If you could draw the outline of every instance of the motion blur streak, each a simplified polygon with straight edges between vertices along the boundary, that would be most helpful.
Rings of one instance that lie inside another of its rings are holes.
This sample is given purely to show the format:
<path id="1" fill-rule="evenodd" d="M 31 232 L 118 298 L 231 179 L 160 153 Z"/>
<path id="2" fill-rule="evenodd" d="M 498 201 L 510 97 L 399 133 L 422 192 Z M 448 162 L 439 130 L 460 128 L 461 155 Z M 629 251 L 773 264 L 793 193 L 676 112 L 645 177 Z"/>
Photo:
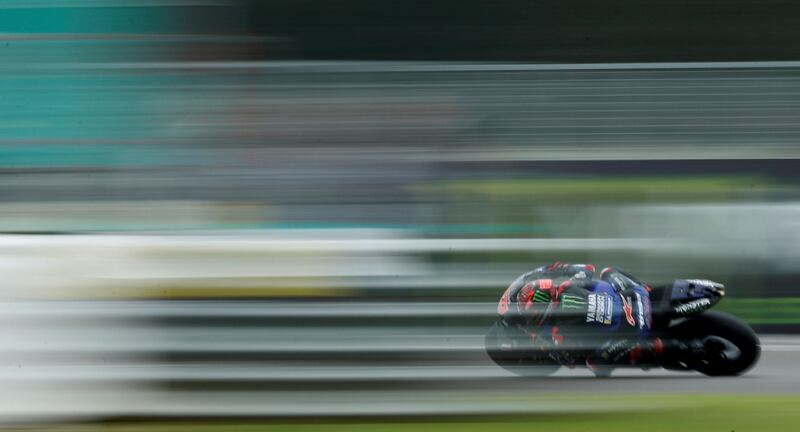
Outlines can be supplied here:
<path id="1" fill-rule="evenodd" d="M 800 47 L 796 33 L 799 6 L 778 0 L 616 2 L 614 7 L 587 0 L 487 1 L 81 0 L 5 0 L 0 9 L 0 424 L 138 418 L 396 416 L 635 410 L 646 401 L 575 403 L 590 393 L 797 393 L 800 319 L 800 187 Z M 587 369 L 563 370 L 550 379 L 522 380 L 495 366 L 484 353 L 483 337 L 495 317 L 498 297 L 517 275 L 551 260 L 620 266 L 656 286 L 681 276 L 724 282 L 727 294 L 720 305 L 765 333 L 763 360 L 747 379 L 710 379 L 661 371 L 621 371 L 608 381 L 591 380 Z"/>

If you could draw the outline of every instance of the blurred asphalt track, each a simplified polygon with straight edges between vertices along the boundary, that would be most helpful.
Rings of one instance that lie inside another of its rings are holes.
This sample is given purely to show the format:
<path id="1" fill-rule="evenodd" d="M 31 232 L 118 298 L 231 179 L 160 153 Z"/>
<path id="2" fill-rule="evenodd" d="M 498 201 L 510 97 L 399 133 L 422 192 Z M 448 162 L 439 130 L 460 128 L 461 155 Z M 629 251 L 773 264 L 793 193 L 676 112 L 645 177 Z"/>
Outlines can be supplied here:
<path id="1" fill-rule="evenodd" d="M 5 303 L 0 307 L 3 331 L 0 335 L 0 380 L 5 391 L 0 398 L 0 418 L 7 420 L 49 417 L 87 419 L 117 417 L 253 417 L 325 415 L 407 415 L 522 412 L 541 410 L 603 410 L 605 405 L 573 407 L 562 394 L 596 395 L 601 394 L 690 393 L 727 394 L 731 393 L 794 394 L 799 388 L 800 336 L 762 336 L 763 356 L 756 368 L 740 378 L 709 378 L 695 373 L 619 370 L 609 379 L 595 379 L 587 370 L 563 370 L 549 379 L 519 379 L 491 363 L 483 351 L 484 322 L 493 314 L 494 304 L 414 304 L 404 303 L 340 304 L 322 302 L 156 301 L 41 301 Z M 460 315 L 474 317 L 481 325 L 447 325 L 446 318 Z M 424 325 L 420 320 L 438 313 L 445 310 L 444 322 Z M 530 399 L 560 395 L 546 404 L 530 404 Z"/>

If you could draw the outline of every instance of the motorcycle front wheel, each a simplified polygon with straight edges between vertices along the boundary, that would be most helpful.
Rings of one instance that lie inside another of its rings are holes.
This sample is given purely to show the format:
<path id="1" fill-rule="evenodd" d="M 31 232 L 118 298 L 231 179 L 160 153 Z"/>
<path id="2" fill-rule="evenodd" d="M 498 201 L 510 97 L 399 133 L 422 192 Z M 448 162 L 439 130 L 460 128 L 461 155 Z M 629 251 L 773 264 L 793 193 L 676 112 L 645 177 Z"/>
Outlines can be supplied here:
<path id="1" fill-rule="evenodd" d="M 689 367 L 710 376 L 733 376 L 742 374 L 754 366 L 760 357 L 760 342 L 755 332 L 746 324 L 734 316 L 725 313 L 709 311 L 691 318 L 679 325 L 676 329 L 682 339 L 695 341 L 702 344 L 702 350 Z"/>

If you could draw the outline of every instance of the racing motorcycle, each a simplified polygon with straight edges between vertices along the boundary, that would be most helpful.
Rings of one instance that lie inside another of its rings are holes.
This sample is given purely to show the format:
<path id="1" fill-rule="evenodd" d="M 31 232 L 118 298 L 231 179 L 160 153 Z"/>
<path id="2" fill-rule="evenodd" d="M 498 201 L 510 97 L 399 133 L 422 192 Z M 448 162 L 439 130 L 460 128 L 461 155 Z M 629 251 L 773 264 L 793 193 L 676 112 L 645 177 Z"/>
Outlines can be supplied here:
<path id="1" fill-rule="evenodd" d="M 616 275 L 632 285 L 646 288 L 649 294 L 648 310 L 649 340 L 665 341 L 676 349 L 669 355 L 655 356 L 645 361 L 631 364 L 626 357 L 617 363 L 607 362 L 592 368 L 596 376 L 608 376 L 615 368 L 634 367 L 646 370 L 659 367 L 679 371 L 698 371 L 709 376 L 730 376 L 742 374 L 755 365 L 760 355 L 760 343 L 757 335 L 747 324 L 730 314 L 708 310 L 724 297 L 724 285 L 712 281 L 678 279 L 666 287 L 652 288 L 621 270 L 615 269 Z M 600 304 L 589 304 L 589 308 L 578 308 L 574 311 L 562 310 L 557 313 L 549 313 L 546 320 L 531 320 L 528 313 L 515 313 L 522 306 L 515 303 L 516 294 L 527 284 L 539 277 L 534 271 L 521 276 L 505 292 L 498 307 L 499 317 L 485 337 L 485 347 L 490 358 L 501 367 L 521 376 L 546 376 L 564 367 L 584 367 L 601 344 L 614 344 L 614 337 L 631 337 L 596 331 L 584 325 L 588 321 L 587 314 L 598 314 Z M 554 328 L 570 336 L 562 343 L 550 336 Z M 608 313 L 610 322 L 613 305 L 609 304 L 602 313 Z M 548 311 L 554 306 L 552 302 L 547 304 Z"/>

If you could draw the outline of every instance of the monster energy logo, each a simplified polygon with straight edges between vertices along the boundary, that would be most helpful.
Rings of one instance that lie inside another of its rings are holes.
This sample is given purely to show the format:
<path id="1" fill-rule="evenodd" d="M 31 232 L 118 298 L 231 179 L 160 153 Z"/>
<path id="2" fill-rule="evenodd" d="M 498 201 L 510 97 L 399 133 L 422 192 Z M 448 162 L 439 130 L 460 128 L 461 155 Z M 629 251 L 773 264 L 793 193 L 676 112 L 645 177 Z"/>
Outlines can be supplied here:
<path id="1" fill-rule="evenodd" d="M 578 309 L 582 308 L 586 305 L 586 301 L 582 298 L 578 296 L 568 295 L 564 295 L 561 300 L 564 308 L 573 308 Z"/>
<path id="2" fill-rule="evenodd" d="M 544 292 L 539 290 L 538 290 L 534 293 L 533 300 L 535 302 L 540 302 L 549 303 L 550 301 L 550 296 Z"/>

